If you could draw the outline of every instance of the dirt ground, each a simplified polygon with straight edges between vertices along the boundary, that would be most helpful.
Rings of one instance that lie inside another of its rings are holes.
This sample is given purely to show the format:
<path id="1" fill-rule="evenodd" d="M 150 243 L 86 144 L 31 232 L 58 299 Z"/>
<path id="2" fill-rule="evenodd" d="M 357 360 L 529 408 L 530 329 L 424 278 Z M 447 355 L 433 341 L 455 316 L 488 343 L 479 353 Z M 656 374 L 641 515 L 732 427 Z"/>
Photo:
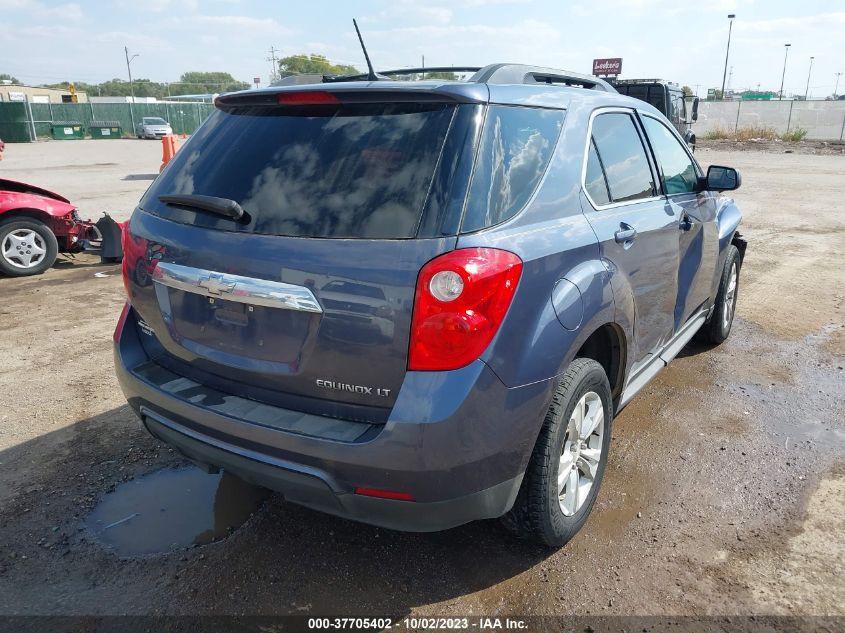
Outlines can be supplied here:
<path id="1" fill-rule="evenodd" d="M 750 243 L 742 272 L 737 322 L 729 340 L 715 350 L 691 345 L 614 421 L 610 462 L 597 504 L 583 531 L 565 549 L 550 551 L 515 541 L 493 520 L 434 534 L 404 534 L 352 523 L 284 503 L 278 496 L 271 496 L 244 525 L 216 543 L 149 556 L 121 558 L 99 541 L 86 522 L 95 505 L 121 484 L 183 461 L 146 433 L 126 405 L 114 377 L 110 337 L 124 298 L 119 268 L 87 256 L 60 263 L 41 277 L 0 281 L 0 614 L 199 614 L 522 615 L 845 615 L 845 332 L 845 156 L 725 151 L 701 147 L 700 161 L 739 167 L 744 185 L 735 195 L 746 216 L 743 231 Z M 68 194 L 92 215 L 105 208 L 129 211 L 149 181 L 131 177 L 156 173 L 160 156 L 155 142 L 90 142 L 8 147 L 0 176 L 23 178 Z"/>

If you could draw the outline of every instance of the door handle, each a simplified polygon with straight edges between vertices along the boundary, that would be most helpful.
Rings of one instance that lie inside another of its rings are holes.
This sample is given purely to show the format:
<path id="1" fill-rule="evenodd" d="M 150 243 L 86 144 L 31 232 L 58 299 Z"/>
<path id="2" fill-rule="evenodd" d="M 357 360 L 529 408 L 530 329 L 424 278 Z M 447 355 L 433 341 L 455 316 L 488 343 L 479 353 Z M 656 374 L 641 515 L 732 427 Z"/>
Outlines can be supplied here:
<path id="1" fill-rule="evenodd" d="M 623 243 L 632 241 L 636 237 L 637 233 L 635 228 L 625 223 L 621 223 L 620 229 L 615 232 L 614 236 L 617 243 Z"/>

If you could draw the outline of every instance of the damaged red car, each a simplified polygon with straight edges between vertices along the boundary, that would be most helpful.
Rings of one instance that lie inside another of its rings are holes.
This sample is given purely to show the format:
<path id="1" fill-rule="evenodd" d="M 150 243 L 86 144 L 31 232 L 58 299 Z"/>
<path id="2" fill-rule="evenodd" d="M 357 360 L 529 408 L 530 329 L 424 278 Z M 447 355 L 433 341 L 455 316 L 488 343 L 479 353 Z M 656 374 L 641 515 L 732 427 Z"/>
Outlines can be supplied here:
<path id="1" fill-rule="evenodd" d="M 40 274 L 53 265 L 59 253 L 73 253 L 80 252 L 100 243 L 102 236 L 93 222 L 80 220 L 76 208 L 63 196 L 36 186 L 0 178 L 0 273 L 12 276 L 22 276 Z"/>

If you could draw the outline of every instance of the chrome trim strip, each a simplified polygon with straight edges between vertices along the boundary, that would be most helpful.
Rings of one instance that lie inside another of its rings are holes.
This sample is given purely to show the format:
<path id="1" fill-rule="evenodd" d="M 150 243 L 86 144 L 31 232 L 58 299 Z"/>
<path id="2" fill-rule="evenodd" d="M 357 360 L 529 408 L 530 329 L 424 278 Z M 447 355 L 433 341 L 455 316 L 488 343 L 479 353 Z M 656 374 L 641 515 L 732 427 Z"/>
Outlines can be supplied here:
<path id="1" fill-rule="evenodd" d="M 167 287 L 213 298 L 259 306 L 300 311 L 321 314 L 323 310 L 310 289 L 302 286 L 224 273 L 164 262 L 158 262 L 152 274 L 153 281 Z"/>

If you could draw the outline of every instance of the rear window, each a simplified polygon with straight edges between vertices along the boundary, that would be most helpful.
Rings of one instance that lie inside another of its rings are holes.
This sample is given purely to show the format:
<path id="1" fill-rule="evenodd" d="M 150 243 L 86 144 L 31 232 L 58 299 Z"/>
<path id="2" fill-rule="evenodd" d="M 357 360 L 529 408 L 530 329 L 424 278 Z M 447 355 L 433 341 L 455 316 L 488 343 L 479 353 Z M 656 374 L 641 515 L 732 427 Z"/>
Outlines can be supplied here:
<path id="1" fill-rule="evenodd" d="M 382 103 L 296 109 L 260 106 L 215 111 L 147 192 L 140 205 L 144 210 L 175 221 L 224 230 L 288 236 L 346 238 L 405 238 L 414 237 L 456 106 L 436 103 L 386 104 Z M 165 205 L 157 197 L 166 194 L 197 194 L 232 199 L 239 203 L 248 215 L 248 222 L 240 224 L 208 214 Z"/>

